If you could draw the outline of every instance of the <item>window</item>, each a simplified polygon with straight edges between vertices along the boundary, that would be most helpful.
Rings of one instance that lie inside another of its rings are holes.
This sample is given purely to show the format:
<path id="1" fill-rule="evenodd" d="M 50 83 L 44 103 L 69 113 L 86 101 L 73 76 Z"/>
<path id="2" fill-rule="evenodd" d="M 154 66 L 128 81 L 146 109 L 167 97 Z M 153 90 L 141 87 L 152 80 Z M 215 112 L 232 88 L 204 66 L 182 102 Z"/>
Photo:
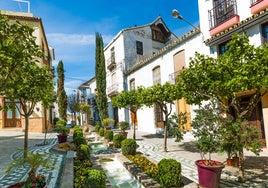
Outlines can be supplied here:
<path id="1" fill-rule="evenodd" d="M 111 59 L 111 63 L 115 63 L 115 51 L 113 46 L 110 51 Z"/>
<path id="2" fill-rule="evenodd" d="M 219 55 L 224 54 L 228 49 L 227 43 L 229 42 L 230 41 L 226 42 L 225 42 L 221 44 L 220 44 L 218 48 L 219 48 Z"/>
<path id="3" fill-rule="evenodd" d="M 158 83 L 161 83 L 161 77 L 160 70 L 160 66 L 156 67 L 153 69 L 153 83 L 154 85 Z"/>
<path id="4" fill-rule="evenodd" d="M 135 79 L 134 78 L 130 80 L 130 90 L 134 90 L 135 88 Z"/>
<path id="5" fill-rule="evenodd" d="M 143 55 L 143 43 L 140 41 L 136 41 L 136 48 L 137 54 L 142 55 Z"/>
<path id="6" fill-rule="evenodd" d="M 154 111 L 155 123 L 156 127 L 160 128 L 163 127 L 163 113 L 159 105 L 155 104 L 154 107 Z M 155 67 L 152 71 L 153 73 L 153 83 L 154 85 L 159 83 L 159 84 L 161 83 L 161 79 L 160 66 Z"/>
<path id="7" fill-rule="evenodd" d="M 268 42 L 268 22 L 266 23 L 265 23 L 261 26 L 262 28 L 261 27 L 262 31 L 262 42 L 263 44 Z"/>

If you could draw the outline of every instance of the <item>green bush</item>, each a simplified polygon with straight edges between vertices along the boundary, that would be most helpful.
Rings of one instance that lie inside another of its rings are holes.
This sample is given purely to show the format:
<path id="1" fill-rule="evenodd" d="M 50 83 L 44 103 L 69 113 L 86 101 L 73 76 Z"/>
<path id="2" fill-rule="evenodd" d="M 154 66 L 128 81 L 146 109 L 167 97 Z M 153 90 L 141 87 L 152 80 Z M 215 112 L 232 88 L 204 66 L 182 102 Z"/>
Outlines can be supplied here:
<path id="1" fill-rule="evenodd" d="M 125 139 L 127 138 L 122 134 L 116 134 L 115 136 L 114 134 L 113 141 L 113 147 L 117 148 L 121 148 L 121 142 Z"/>
<path id="2" fill-rule="evenodd" d="M 100 125 L 98 124 L 97 124 L 94 129 L 95 132 L 98 133 L 100 129 Z"/>
<path id="3" fill-rule="evenodd" d="M 76 148 L 77 148 L 82 144 L 87 144 L 86 139 L 85 140 L 84 136 L 76 136 L 73 140 L 74 145 L 75 143 Z"/>
<path id="4" fill-rule="evenodd" d="M 106 188 L 106 178 L 104 172 L 103 172 L 99 170 L 92 169 L 87 171 L 87 175 L 84 181 L 85 183 L 85 187 L 88 188 Z"/>
<path id="5" fill-rule="evenodd" d="M 145 173 L 151 177 L 155 180 L 158 181 L 158 170 L 157 165 L 152 162 L 145 157 L 145 156 L 137 154 L 138 155 L 127 155 L 126 157 L 131 161 Z"/>
<path id="6" fill-rule="evenodd" d="M 67 124 L 67 122 L 65 120 L 61 119 L 56 122 L 56 126 L 64 126 L 64 128 Z"/>
<path id="7" fill-rule="evenodd" d="M 159 183 L 160 183 L 162 187 L 179 187 L 183 185 L 182 181 L 181 168 L 181 163 L 173 159 L 162 159 L 158 164 L 158 175 Z"/>
<path id="8" fill-rule="evenodd" d="M 79 127 L 75 126 L 73 136 L 73 140 L 77 138 L 75 137 L 83 137 L 83 130 Z"/>
<path id="9" fill-rule="evenodd" d="M 99 130 L 99 135 L 103 137 L 104 135 L 104 130 L 105 129 L 101 128 Z"/>
<path id="10" fill-rule="evenodd" d="M 135 140 L 130 138 L 123 140 L 121 143 L 122 154 L 125 155 L 134 155 L 136 154 L 137 144 Z"/>
<path id="11" fill-rule="evenodd" d="M 107 130 L 106 132 L 105 130 L 104 137 L 104 138 L 110 141 L 113 140 L 113 134 L 114 134 L 112 130 Z"/>
<path id="12" fill-rule="evenodd" d="M 90 158 L 90 148 L 89 146 L 85 144 L 81 144 L 79 148 L 78 146 L 77 153 L 77 158 L 80 160 L 89 160 Z"/>

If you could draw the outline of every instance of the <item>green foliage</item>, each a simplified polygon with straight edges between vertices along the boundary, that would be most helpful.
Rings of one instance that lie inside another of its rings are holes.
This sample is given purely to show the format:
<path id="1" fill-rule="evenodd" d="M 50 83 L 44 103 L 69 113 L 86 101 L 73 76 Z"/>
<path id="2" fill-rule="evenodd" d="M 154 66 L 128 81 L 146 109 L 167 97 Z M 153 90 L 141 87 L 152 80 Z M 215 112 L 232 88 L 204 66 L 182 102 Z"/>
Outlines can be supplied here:
<path id="1" fill-rule="evenodd" d="M 67 117 L 67 113 L 68 101 L 66 92 L 64 88 L 64 66 L 62 61 L 59 61 L 57 68 L 58 77 L 57 84 L 57 93 L 58 101 L 59 111 L 59 115 L 61 119 L 66 119 Z"/>
<path id="2" fill-rule="evenodd" d="M 115 120 L 114 120 L 110 118 L 104 118 L 102 121 L 102 125 L 105 127 L 110 126 L 108 125 L 114 124 Z"/>
<path id="3" fill-rule="evenodd" d="M 103 172 L 99 170 L 91 169 L 92 170 L 87 170 L 87 174 L 86 178 L 84 182 L 85 182 L 85 188 L 106 188 L 106 177 L 104 173 L 105 172 Z"/>
<path id="4" fill-rule="evenodd" d="M 157 105 L 158 105 L 164 114 L 166 119 L 168 120 L 172 110 L 172 104 L 174 104 L 175 100 L 182 98 L 182 92 L 180 87 L 176 84 L 172 84 L 168 82 L 164 83 L 166 84 L 160 85 L 162 84 L 157 84 L 145 89 L 146 88 L 141 89 L 142 101 L 146 106 L 151 107 L 156 104 Z M 167 125 L 167 121 L 165 121 L 164 124 L 164 150 L 166 153 L 167 149 L 167 136 L 168 132 Z"/>
<path id="5" fill-rule="evenodd" d="M 94 130 L 94 131 L 98 133 L 100 129 L 100 125 L 99 124 L 95 125 Z"/>
<path id="6" fill-rule="evenodd" d="M 158 181 L 158 169 L 157 165 L 152 162 L 142 155 L 137 154 L 135 155 L 127 155 L 126 157 L 136 165 L 145 173 L 151 177 L 155 180 Z"/>
<path id="7" fill-rule="evenodd" d="M 95 60 L 96 64 L 95 69 L 96 82 L 97 92 L 98 93 L 96 99 L 97 104 L 100 114 L 100 118 L 103 119 L 104 119 L 108 117 L 108 107 L 106 91 L 106 73 L 105 60 L 103 48 L 103 41 L 102 37 L 100 33 L 96 33 L 96 47 Z"/>
<path id="8" fill-rule="evenodd" d="M 119 129 L 120 127 L 121 131 L 125 132 L 125 130 L 129 128 L 129 123 L 126 121 L 121 121 L 117 124 L 119 124 Z"/>
<path id="9" fill-rule="evenodd" d="M 196 115 L 192 122 L 193 131 L 193 135 L 197 138 L 197 141 L 198 147 L 201 152 L 202 159 L 205 159 L 205 154 L 209 153 L 209 160 L 211 160 L 211 153 L 220 151 L 221 137 L 221 125 L 224 120 L 222 116 L 222 112 L 215 102 L 210 102 L 202 106 L 199 106 L 199 109 L 195 110 Z"/>
<path id="10" fill-rule="evenodd" d="M 114 134 L 112 130 L 107 130 L 106 132 L 105 130 L 104 137 L 104 138 L 110 141 L 113 140 L 113 136 Z"/>
<path id="11" fill-rule="evenodd" d="M 69 128 L 65 126 L 59 125 L 60 126 L 56 126 L 56 128 L 54 130 L 58 133 L 62 135 L 68 135 L 70 131 L 70 129 Z"/>
<path id="12" fill-rule="evenodd" d="M 90 160 L 85 160 L 81 161 L 77 159 L 75 159 L 74 162 L 74 176 L 75 174 L 74 181 L 74 187 L 77 188 L 84 188 L 85 186 L 85 182 L 84 182 L 87 177 L 87 171 L 91 169 L 92 168 L 92 164 Z"/>
<path id="13" fill-rule="evenodd" d="M 180 187 L 183 185 L 181 171 L 181 163 L 173 159 L 162 159 L 158 164 L 158 175 L 159 181 L 162 187 L 168 188 L 171 187 Z"/>
<path id="14" fill-rule="evenodd" d="M 56 122 L 56 126 L 66 126 L 67 125 L 67 121 L 62 119 L 61 119 Z"/>
<path id="15" fill-rule="evenodd" d="M 79 136 L 81 135 L 77 136 L 73 139 L 73 142 L 75 145 L 77 149 L 81 144 L 87 144 L 86 140 L 84 136 Z"/>
<path id="16" fill-rule="evenodd" d="M 134 155 L 136 154 L 137 144 L 135 140 L 133 139 L 128 138 L 128 139 L 123 140 L 121 143 L 122 154 L 125 155 Z"/>
<path id="17" fill-rule="evenodd" d="M 113 147 L 117 148 L 121 148 L 121 142 L 126 139 L 125 135 L 121 134 L 115 134 L 113 138 Z"/>
<path id="18" fill-rule="evenodd" d="M 27 157 L 23 158 L 23 157 L 17 159 L 12 163 L 10 164 L 6 170 L 6 173 L 10 173 L 13 168 L 24 166 L 25 164 L 29 165 L 30 169 L 29 173 L 28 171 L 28 176 L 27 181 L 33 181 L 37 175 L 37 172 L 38 168 L 42 166 L 43 167 L 47 169 L 51 167 L 51 162 L 49 158 L 48 159 L 47 154 L 41 154 L 33 153 L 28 151 L 24 151 L 27 153 Z"/>
<path id="19" fill-rule="evenodd" d="M 84 137 L 83 132 L 83 131 L 80 127 L 76 126 L 75 126 L 73 134 L 73 139 L 76 139 L 76 137 Z"/>
<path id="20" fill-rule="evenodd" d="M 103 137 L 104 136 L 104 132 L 105 132 L 103 128 L 100 128 L 99 131 L 99 135 Z"/>
<path id="21" fill-rule="evenodd" d="M 181 142 L 179 141 L 183 140 L 183 134 L 185 133 L 185 129 L 184 126 L 187 122 L 187 114 L 185 113 L 181 113 L 179 114 L 175 114 L 171 115 L 169 119 L 168 118 L 169 135 L 174 137 L 176 138 L 175 142 Z"/>
<path id="22" fill-rule="evenodd" d="M 90 153 L 91 155 L 90 148 L 87 144 L 81 144 L 79 148 L 78 146 L 77 153 L 77 158 L 80 160 L 89 160 L 90 158 Z"/>

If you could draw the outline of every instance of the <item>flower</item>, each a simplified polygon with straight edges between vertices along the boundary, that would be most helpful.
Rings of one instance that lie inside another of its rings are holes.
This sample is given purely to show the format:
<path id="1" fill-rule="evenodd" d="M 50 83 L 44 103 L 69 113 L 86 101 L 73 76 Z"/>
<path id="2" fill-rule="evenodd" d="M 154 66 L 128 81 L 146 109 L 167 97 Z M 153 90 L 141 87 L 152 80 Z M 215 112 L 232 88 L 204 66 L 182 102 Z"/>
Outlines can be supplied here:
<path id="1" fill-rule="evenodd" d="M 26 182 L 24 186 L 24 188 L 28 187 L 35 188 L 45 188 L 46 186 L 46 176 L 43 174 L 38 174 L 34 179 L 26 181 Z"/>

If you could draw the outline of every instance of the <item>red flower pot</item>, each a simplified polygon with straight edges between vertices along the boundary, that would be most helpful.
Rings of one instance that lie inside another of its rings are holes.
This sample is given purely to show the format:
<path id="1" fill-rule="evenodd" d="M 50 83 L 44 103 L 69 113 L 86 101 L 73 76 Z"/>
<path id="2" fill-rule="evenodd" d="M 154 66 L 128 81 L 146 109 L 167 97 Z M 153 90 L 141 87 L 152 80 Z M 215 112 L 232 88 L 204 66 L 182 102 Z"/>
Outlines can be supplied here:
<path id="1" fill-rule="evenodd" d="M 67 142 L 67 139 L 68 135 L 63 135 L 59 134 L 61 135 L 57 135 L 58 139 L 58 143 L 60 144 L 61 143 Z"/>
<path id="2" fill-rule="evenodd" d="M 198 174 L 199 182 L 200 186 L 207 188 L 218 188 L 222 169 L 224 168 L 224 164 L 218 161 L 214 161 L 210 160 L 209 163 L 214 163 L 211 165 L 207 165 L 208 161 L 209 160 L 198 160 L 194 163 L 197 165 L 198 170 Z"/>

